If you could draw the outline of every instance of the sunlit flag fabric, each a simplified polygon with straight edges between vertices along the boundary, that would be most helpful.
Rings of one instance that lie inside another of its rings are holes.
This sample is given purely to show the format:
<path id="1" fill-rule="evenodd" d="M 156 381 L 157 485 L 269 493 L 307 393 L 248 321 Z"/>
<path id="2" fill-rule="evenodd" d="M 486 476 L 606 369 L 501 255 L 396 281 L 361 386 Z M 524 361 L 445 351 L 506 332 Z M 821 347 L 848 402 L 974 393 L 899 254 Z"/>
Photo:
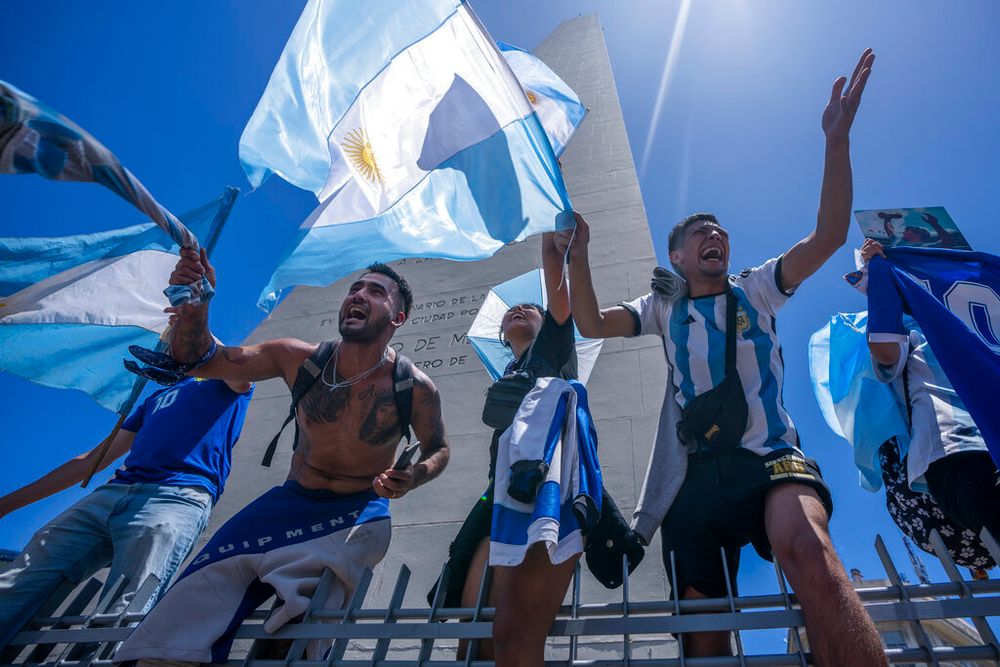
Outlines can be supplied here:
<path id="1" fill-rule="evenodd" d="M 171 213 L 157 202 L 143 185 L 119 162 L 118 158 L 86 131 L 62 114 L 8 83 L 0 81 L 0 173 L 13 174 L 34 173 L 53 180 L 99 183 L 111 190 L 143 212 L 179 246 L 199 248 L 197 237 Z M 214 292 L 205 278 L 191 286 L 167 286 L 166 293 L 173 304 L 208 300 Z"/>
<path id="2" fill-rule="evenodd" d="M 538 268 L 509 280 L 491 289 L 486 296 L 466 336 L 493 380 L 499 379 L 510 362 L 514 361 L 513 352 L 501 342 L 499 334 L 502 319 L 507 310 L 516 305 L 524 303 L 534 303 L 546 308 L 547 302 L 542 271 Z M 579 382 L 585 384 L 589 378 L 601 349 L 604 340 L 583 338 L 575 327 Z"/>
<path id="3" fill-rule="evenodd" d="M 563 153 L 571 137 L 583 119 L 587 111 L 576 93 L 554 72 L 538 58 L 527 51 L 511 45 L 499 42 L 498 47 L 522 86 L 529 101 L 538 116 L 543 128 L 557 158 Z"/>
<path id="4" fill-rule="evenodd" d="M 879 381 L 875 376 L 866 337 L 867 312 L 837 313 L 826 325 L 811 336 L 809 343 L 810 374 L 814 391 L 822 413 L 829 427 L 853 446 L 855 464 L 859 470 L 861 487 L 875 492 L 883 485 L 878 451 L 882 443 L 893 437 L 897 438 L 902 456 L 906 454 L 909 438 L 906 418 L 889 385 Z"/>
<path id="5" fill-rule="evenodd" d="M 102 406 L 117 412 L 125 407 L 137 378 L 123 368 L 122 361 L 130 344 L 153 348 L 167 325 L 168 316 L 162 310 L 170 304 L 162 291 L 176 262 L 179 246 L 155 223 L 149 222 L 120 229 L 78 236 L 38 238 L 0 238 L 0 296 L 0 331 L 0 369 L 47 386 L 83 390 Z M 202 237 L 210 240 L 228 216 L 238 191 L 231 188 L 219 199 L 181 216 L 182 223 Z"/>
<path id="6" fill-rule="evenodd" d="M 263 292 L 259 305 L 270 310 L 284 290 L 295 285 L 325 285 L 375 260 L 386 261 L 413 256 L 473 260 L 491 256 L 505 244 L 539 233 L 572 226 L 571 208 L 553 150 L 521 86 L 497 48 L 466 4 L 453 0 L 394 1 L 309 0 L 241 137 L 240 156 L 252 184 L 258 185 L 270 171 L 317 194 L 321 204 L 306 221 Z"/>

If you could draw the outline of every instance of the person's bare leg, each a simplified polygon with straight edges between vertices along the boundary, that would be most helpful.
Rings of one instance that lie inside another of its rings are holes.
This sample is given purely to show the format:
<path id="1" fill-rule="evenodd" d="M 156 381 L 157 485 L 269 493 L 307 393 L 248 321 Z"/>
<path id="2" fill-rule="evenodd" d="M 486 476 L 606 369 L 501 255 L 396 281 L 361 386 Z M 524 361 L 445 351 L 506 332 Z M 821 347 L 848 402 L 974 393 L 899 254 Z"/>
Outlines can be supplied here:
<path id="1" fill-rule="evenodd" d="M 726 631 L 683 633 L 684 657 L 728 656 L 732 655 L 732 645 L 730 633 Z M 701 599 L 709 597 L 692 587 L 688 586 L 681 599 Z"/>
<path id="2" fill-rule="evenodd" d="M 578 555 L 559 565 L 552 565 L 544 545 L 536 544 L 530 548 L 523 562 L 515 567 L 495 567 L 493 581 L 496 598 L 496 611 L 493 632 L 496 667 L 541 667 L 544 663 L 544 647 L 547 636 L 571 581 Z"/>
<path id="3" fill-rule="evenodd" d="M 855 667 L 884 666 L 887 662 L 876 627 L 860 601 L 833 546 L 829 535 L 827 514 L 816 492 L 809 486 L 788 482 L 770 490 L 765 501 L 765 527 L 775 555 L 799 600 L 804 614 L 806 631 L 816 665 L 825 666 L 851 665 Z"/>
<path id="4" fill-rule="evenodd" d="M 461 601 L 463 607 L 475 607 L 477 600 L 485 567 L 488 560 L 490 542 L 488 538 L 482 540 L 477 547 L 469 566 L 462 592 Z M 493 659 L 493 642 L 489 639 L 481 639 L 478 643 L 476 658 L 486 660 Z M 468 640 L 459 640 L 457 658 L 459 660 L 463 660 L 467 657 Z M 487 597 L 486 607 L 490 604 L 494 596 L 491 589 Z"/>

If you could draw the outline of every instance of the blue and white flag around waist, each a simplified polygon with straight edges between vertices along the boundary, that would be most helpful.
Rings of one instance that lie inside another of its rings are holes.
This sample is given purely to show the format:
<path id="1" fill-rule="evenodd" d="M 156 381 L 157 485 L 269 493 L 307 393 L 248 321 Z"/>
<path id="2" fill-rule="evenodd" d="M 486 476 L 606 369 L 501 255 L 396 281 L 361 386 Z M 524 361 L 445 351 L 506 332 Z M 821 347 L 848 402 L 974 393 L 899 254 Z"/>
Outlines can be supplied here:
<path id="1" fill-rule="evenodd" d="M 108 410 L 125 410 L 136 379 L 121 366 L 129 345 L 153 348 L 169 322 L 163 310 L 170 303 L 162 291 L 177 260 L 179 247 L 155 222 L 98 233 L 63 237 L 0 238 L 0 369 L 47 386 L 82 390 Z M 239 191 L 230 187 L 221 198 L 180 217 L 186 227 L 208 239 L 227 217 Z"/>
<path id="2" fill-rule="evenodd" d="M 270 171 L 318 195 L 320 205 L 299 230 L 292 249 L 279 265 L 261 296 L 260 305 L 271 309 L 283 291 L 295 285 L 325 285 L 367 264 L 413 256 L 471 260 L 489 257 L 505 244 L 571 225 L 571 207 L 551 145 L 521 86 L 498 49 L 466 4 L 453 0 L 394 1 L 310 0 L 289 39 L 262 97 L 241 138 L 240 155 L 251 182 L 257 186 Z"/>

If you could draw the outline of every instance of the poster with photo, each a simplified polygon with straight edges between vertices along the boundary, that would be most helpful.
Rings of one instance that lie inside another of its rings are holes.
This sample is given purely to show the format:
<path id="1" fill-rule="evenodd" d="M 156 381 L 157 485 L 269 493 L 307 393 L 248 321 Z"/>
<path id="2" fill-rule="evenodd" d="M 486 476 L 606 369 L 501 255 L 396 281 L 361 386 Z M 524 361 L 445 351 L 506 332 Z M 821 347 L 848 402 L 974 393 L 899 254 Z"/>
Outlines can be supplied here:
<path id="1" fill-rule="evenodd" d="M 855 216 L 865 236 L 879 242 L 888 247 L 926 247 L 971 250 L 970 245 L 944 207 L 925 207 L 923 208 L 909 208 L 854 211 Z"/>

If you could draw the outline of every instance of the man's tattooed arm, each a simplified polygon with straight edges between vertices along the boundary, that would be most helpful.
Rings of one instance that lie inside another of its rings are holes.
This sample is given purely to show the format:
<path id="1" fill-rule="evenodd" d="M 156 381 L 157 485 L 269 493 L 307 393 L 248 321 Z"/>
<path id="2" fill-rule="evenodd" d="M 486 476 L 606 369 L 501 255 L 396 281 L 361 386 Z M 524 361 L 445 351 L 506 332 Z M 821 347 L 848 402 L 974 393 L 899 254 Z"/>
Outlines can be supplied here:
<path id="1" fill-rule="evenodd" d="M 199 360 L 208 350 L 211 344 L 211 335 L 208 325 L 208 304 L 201 304 L 193 306 L 183 306 L 179 308 L 171 327 L 170 354 L 177 361 L 181 363 L 193 363 Z"/>
<path id="2" fill-rule="evenodd" d="M 442 413 L 440 395 L 433 383 L 424 373 L 415 370 L 414 385 L 414 406 L 412 423 L 414 434 L 421 443 L 421 458 L 414 466 L 414 487 L 427 482 L 439 475 L 447 465 L 450 457 L 450 451 L 447 441 Z"/>

